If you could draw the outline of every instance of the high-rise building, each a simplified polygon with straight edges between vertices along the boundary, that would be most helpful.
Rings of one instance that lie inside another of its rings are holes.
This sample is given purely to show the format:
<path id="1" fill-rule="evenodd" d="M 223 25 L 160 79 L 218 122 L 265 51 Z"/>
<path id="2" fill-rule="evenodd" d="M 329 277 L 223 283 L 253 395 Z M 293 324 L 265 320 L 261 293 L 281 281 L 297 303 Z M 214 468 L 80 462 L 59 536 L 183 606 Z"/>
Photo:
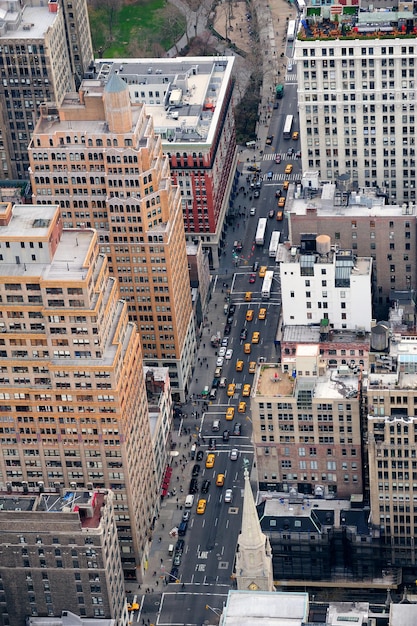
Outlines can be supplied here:
<path id="1" fill-rule="evenodd" d="M 168 160 L 162 153 L 161 138 L 154 133 L 154 122 L 143 105 L 130 103 L 128 86 L 116 73 L 107 80 L 83 80 L 79 94 L 67 94 L 58 110 L 47 104 L 41 106 L 41 113 L 29 149 L 33 196 L 40 204 L 59 203 L 64 227 L 93 227 L 98 230 L 100 251 L 108 257 L 110 271 L 119 283 L 121 295 L 127 302 L 130 321 L 137 322 L 145 364 L 154 367 L 169 367 L 172 391 L 182 400 L 186 395 L 193 364 L 196 344 L 181 203 L 180 190 L 172 185 Z"/>
<path id="2" fill-rule="evenodd" d="M 318 346 L 298 346 L 293 372 L 284 371 L 280 365 L 264 364 L 258 368 L 253 387 L 256 391 L 251 398 L 251 415 L 253 423 L 253 435 L 260 490 L 343 498 L 362 493 L 361 435 L 359 405 L 359 377 L 347 368 L 337 372 L 328 369 L 320 357 Z"/>
<path id="3" fill-rule="evenodd" d="M 2 538 L 2 556 L 0 566 L 0 577 L 2 588 L 1 623 L 17 626 L 26 626 L 28 617 L 57 617 L 69 611 L 83 618 L 113 619 L 115 625 L 126 626 L 129 622 L 115 516 L 116 491 L 102 490 L 57 489 L 50 492 L 1 495 L 0 500 L 0 530 Z"/>
<path id="4" fill-rule="evenodd" d="M 85 228 L 63 230 L 62 218 L 57 205 L 31 205 L 13 206 L 2 203 L 0 207 L 0 294 L 2 304 L 0 322 L 0 390 L 1 394 L 0 415 L 1 426 L 0 489 L 12 492 L 33 491 L 58 487 L 113 489 L 115 496 L 115 512 L 125 578 L 140 579 L 159 497 L 159 486 L 156 482 L 139 336 L 135 324 L 128 320 L 127 304 L 120 297 L 117 281 L 109 275 L 106 255 L 99 253 L 96 231 Z"/>
<path id="5" fill-rule="evenodd" d="M 411 291 L 416 289 L 417 281 L 417 251 L 416 242 L 417 226 L 415 206 L 386 205 L 384 199 L 372 192 L 347 194 L 346 202 L 341 201 L 341 194 L 334 184 L 326 184 L 314 193 L 314 204 L 306 198 L 293 200 L 290 204 L 290 222 L 291 242 L 293 246 L 300 246 L 303 235 L 308 233 L 313 236 L 323 234 L 329 235 L 333 248 L 348 249 L 360 257 L 372 257 L 373 261 L 372 276 L 373 316 L 379 319 L 386 319 L 389 305 L 392 300 L 393 291 Z M 310 194 L 310 188 L 306 186 L 306 192 Z"/>
<path id="6" fill-rule="evenodd" d="M 163 152 L 169 156 L 172 180 L 180 189 L 183 216 L 187 243 L 200 240 L 208 257 L 210 266 L 217 268 L 225 237 L 224 222 L 229 206 L 230 193 L 237 184 L 236 173 L 237 153 L 233 107 L 233 74 L 234 57 L 183 57 L 179 58 L 137 59 L 107 59 L 97 61 L 90 76 L 107 81 L 113 74 L 118 74 L 128 85 L 131 102 L 146 105 L 146 111 L 152 115 L 155 132 L 161 137 Z"/>
<path id="7" fill-rule="evenodd" d="M 0 29 L 0 62 L 1 70 L 0 93 L 0 106 L 3 112 L 0 121 L 0 179 L 27 179 L 29 164 L 27 150 L 41 102 L 52 101 L 59 105 L 67 92 L 74 90 L 93 59 L 86 0 L 50 0 L 46 2 L 35 0 L 28 5 L 16 0 L 0 2 L 2 18 Z"/>
<path id="8" fill-rule="evenodd" d="M 345 186 L 355 189 L 375 187 L 387 196 L 390 202 L 399 203 L 416 200 L 416 182 L 415 107 L 416 91 L 415 62 L 417 47 L 415 35 L 417 18 L 412 4 L 401 1 L 394 7 L 387 7 L 385 2 L 348 2 L 336 7 L 322 6 L 308 7 L 293 48 L 297 68 L 301 150 L 303 170 L 318 169 L 323 180 L 338 181 L 341 176 Z"/>
<path id="9" fill-rule="evenodd" d="M 410 575 L 414 574 L 417 561 L 415 541 L 417 529 L 417 400 L 415 391 L 417 386 L 417 357 L 415 335 L 392 337 L 390 344 L 375 352 L 375 357 L 367 380 L 367 445 L 369 474 L 370 520 L 375 533 L 381 536 L 381 548 L 384 552 L 386 563 L 396 567 L 401 567 Z"/>

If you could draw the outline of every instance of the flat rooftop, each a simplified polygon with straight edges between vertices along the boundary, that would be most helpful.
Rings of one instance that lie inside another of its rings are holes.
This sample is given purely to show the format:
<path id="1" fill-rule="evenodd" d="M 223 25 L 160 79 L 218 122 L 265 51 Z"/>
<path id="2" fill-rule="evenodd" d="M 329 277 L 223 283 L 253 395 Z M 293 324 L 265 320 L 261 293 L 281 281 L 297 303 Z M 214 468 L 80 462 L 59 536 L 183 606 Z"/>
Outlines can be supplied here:
<path id="1" fill-rule="evenodd" d="M 375 193 L 361 191 L 350 194 L 348 204 L 341 204 L 336 185 L 332 183 L 327 183 L 320 187 L 317 191 L 313 199 L 303 198 L 294 198 L 286 210 L 298 216 L 306 216 L 308 211 L 316 210 L 318 217 L 383 217 L 392 218 L 404 216 L 416 216 L 416 205 L 408 206 L 384 204 L 384 199 L 375 195 Z"/>
<path id="2" fill-rule="evenodd" d="M 311 377 L 299 377 L 295 379 L 287 373 L 282 371 L 280 364 L 263 364 L 258 369 L 255 380 L 253 392 L 257 398 L 268 397 L 278 398 L 293 397 L 300 391 L 306 389 L 310 389 L 313 394 L 315 399 L 322 398 L 336 399 L 339 398 L 353 397 L 358 388 L 358 377 L 350 370 L 343 371 L 343 374 L 339 375 L 338 370 L 327 370 L 323 376 Z"/>
<path id="3" fill-rule="evenodd" d="M 101 514 L 101 509 L 105 500 L 106 494 L 98 491 L 89 491 L 69 490 L 59 494 L 41 494 L 37 510 L 47 513 L 79 513 L 80 517 L 81 527 L 87 529 L 97 528 L 100 526 Z"/>
<path id="4" fill-rule="evenodd" d="M 317 40 L 333 40 L 345 37 L 356 39 L 368 38 L 373 35 L 379 38 L 405 35 L 413 33 L 416 18 L 411 11 L 406 10 L 400 11 L 393 11 L 392 7 L 379 10 L 375 10 L 368 4 L 368 11 L 360 11 L 362 7 L 344 6 L 336 22 L 331 14 L 328 6 L 322 7 L 308 7 L 305 18 L 301 20 L 298 36 L 300 40 L 312 41 Z"/>
<path id="5" fill-rule="evenodd" d="M 0 43 L 4 40 L 18 40 L 27 39 L 29 44 L 38 39 L 43 39 L 45 34 L 57 18 L 57 14 L 49 11 L 48 3 L 42 4 L 33 2 L 31 6 L 25 5 L 22 12 L 23 19 L 19 22 L 19 13 L 5 9 L 6 3 L 2 1 L 0 11 L 0 19 L 6 23 L 6 31 L 4 35 L 0 36 Z"/>
<path id="6" fill-rule="evenodd" d="M 152 114 L 154 129 L 157 134 L 161 135 L 164 151 L 175 151 L 175 144 L 209 144 L 213 142 L 223 103 L 231 77 L 235 57 L 183 57 L 185 58 L 145 59 L 100 59 L 95 62 L 94 77 L 106 83 L 112 74 L 118 74 L 128 85 L 132 103 L 144 103 L 147 113 Z"/>
<path id="7" fill-rule="evenodd" d="M 12 216 L 8 224 L 0 226 L 0 240 L 9 241 L 13 239 L 33 241 L 47 238 L 52 220 L 59 211 L 60 206 L 55 204 L 47 205 L 23 205 L 15 204 L 12 209 Z M 9 204 L 3 202 L 0 207 L 2 215 Z"/>
<path id="8" fill-rule="evenodd" d="M 221 621 L 221 626 L 300 626 L 308 621 L 308 593 L 287 592 L 239 591 L 229 591 L 228 599 L 224 608 Z"/>
<path id="9" fill-rule="evenodd" d="M 358 333 L 344 329 L 338 330 L 333 329 L 327 333 L 324 339 L 320 339 L 321 333 L 320 326 L 310 326 L 304 325 L 288 326 L 288 325 L 283 328 L 282 342 L 307 343 L 311 343 L 315 344 L 322 343 L 339 343 L 337 342 L 346 343 L 359 342 L 369 346 L 370 342 L 370 333 Z"/>

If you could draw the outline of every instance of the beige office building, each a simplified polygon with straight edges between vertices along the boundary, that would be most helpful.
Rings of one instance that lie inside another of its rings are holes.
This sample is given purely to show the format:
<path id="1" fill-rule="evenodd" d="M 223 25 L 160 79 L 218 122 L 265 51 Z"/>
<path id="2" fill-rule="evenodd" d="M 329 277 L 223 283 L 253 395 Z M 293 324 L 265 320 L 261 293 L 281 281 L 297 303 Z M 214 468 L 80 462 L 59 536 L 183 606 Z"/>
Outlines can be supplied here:
<path id="1" fill-rule="evenodd" d="M 390 346 L 376 355 L 374 364 L 368 378 L 367 399 L 368 453 L 370 501 L 371 506 L 370 521 L 375 529 L 381 536 L 381 544 L 385 546 L 386 560 L 394 566 L 408 567 L 415 571 L 416 562 L 415 539 L 417 532 L 417 454 L 416 450 L 417 432 L 417 343 L 414 336 L 394 336 Z"/>
<path id="2" fill-rule="evenodd" d="M 159 486 L 156 482 L 139 336 L 135 324 L 128 320 L 127 305 L 120 297 L 117 281 L 109 275 L 107 260 L 99 251 L 96 231 L 84 228 L 63 230 L 62 218 L 56 205 L 43 206 L 0 204 L 0 296 L 2 304 L 0 315 L 0 418 L 1 424 L 0 489 L 10 492 L 33 492 L 59 487 L 112 489 L 124 574 L 127 579 L 140 579 L 159 497 Z"/>
<path id="3" fill-rule="evenodd" d="M 345 498 L 362 492 L 361 441 L 358 394 L 359 386 L 358 376 L 349 371 L 347 366 L 340 371 L 328 370 L 320 355 L 319 345 L 299 345 L 297 349 L 294 375 L 282 370 L 281 365 L 263 364 L 259 366 L 254 381 L 251 402 L 254 442 L 260 491 L 277 491 L 327 497 Z"/>
<path id="4" fill-rule="evenodd" d="M 137 323 L 141 338 L 144 362 L 151 367 L 169 367 L 172 391 L 182 400 L 187 393 L 195 351 L 195 337 L 180 194 L 178 189 L 172 185 L 168 160 L 162 153 L 161 139 L 154 133 L 152 120 L 142 104 L 131 104 L 128 85 L 115 73 L 106 84 L 103 80 L 83 80 L 79 94 L 68 93 L 58 111 L 46 104 L 41 107 L 41 115 L 29 147 L 33 198 L 40 204 L 59 203 L 64 227 L 92 226 L 98 230 L 100 251 L 108 257 L 110 273 L 118 280 L 122 299 L 127 300 L 129 319 Z"/>

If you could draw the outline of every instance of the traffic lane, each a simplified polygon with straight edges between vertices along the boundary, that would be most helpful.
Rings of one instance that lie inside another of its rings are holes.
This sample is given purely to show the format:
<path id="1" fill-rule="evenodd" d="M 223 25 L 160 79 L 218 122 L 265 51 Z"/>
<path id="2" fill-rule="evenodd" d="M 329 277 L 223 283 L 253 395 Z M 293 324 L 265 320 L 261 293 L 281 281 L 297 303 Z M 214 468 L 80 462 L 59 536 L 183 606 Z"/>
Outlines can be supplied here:
<path id="1" fill-rule="evenodd" d="M 224 487 L 216 487 L 207 494 L 207 505 L 204 515 L 195 515 L 188 555 L 195 554 L 195 559 L 188 558 L 181 581 L 186 581 L 203 584 L 224 583 L 230 582 L 230 578 L 233 568 L 237 540 L 241 524 L 241 496 L 243 487 L 242 468 L 240 462 L 244 456 L 249 456 L 246 451 L 241 453 L 238 462 L 230 460 L 228 451 L 218 455 L 216 472 L 211 475 L 214 481 L 218 472 L 226 474 Z M 227 488 L 233 488 L 234 502 L 230 504 L 224 502 L 224 495 Z M 206 470 L 205 477 L 210 479 L 210 475 Z"/>
<path id="2" fill-rule="evenodd" d="M 189 626 L 195 626 L 207 623 L 211 623 L 214 618 L 213 611 L 220 614 L 227 600 L 227 591 L 214 587 L 210 591 L 198 592 L 193 593 L 188 587 L 184 590 L 178 589 L 177 591 L 173 590 L 162 595 L 158 620 L 158 626 L 179 625 L 187 624 Z"/>

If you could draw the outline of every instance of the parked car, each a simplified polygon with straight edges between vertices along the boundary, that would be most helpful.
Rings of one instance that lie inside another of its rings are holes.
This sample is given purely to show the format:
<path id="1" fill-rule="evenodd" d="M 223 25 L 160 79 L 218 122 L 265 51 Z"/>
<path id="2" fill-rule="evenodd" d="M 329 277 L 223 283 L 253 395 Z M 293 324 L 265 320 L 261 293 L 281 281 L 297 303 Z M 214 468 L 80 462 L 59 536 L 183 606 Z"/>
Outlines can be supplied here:
<path id="1" fill-rule="evenodd" d="M 200 466 L 199 464 L 195 464 L 193 467 L 192 472 L 192 477 L 197 477 L 199 474 L 200 470 Z"/>
<path id="2" fill-rule="evenodd" d="M 201 450 L 200 449 L 197 453 L 196 459 L 197 461 L 201 461 L 202 460 L 204 456 L 204 452 Z"/>
<path id="3" fill-rule="evenodd" d="M 229 312 L 228 310 L 229 315 L 234 315 L 234 314 L 236 310 L 236 306 L 233 304 L 232 303 L 229 307 Z"/>
<path id="4" fill-rule="evenodd" d="M 216 361 L 216 367 L 223 367 L 224 363 L 224 357 L 218 357 Z"/>
<path id="5" fill-rule="evenodd" d="M 198 489 L 198 482 L 196 478 L 192 478 L 190 482 L 189 489 L 189 494 L 193 494 L 197 493 Z"/>
<path id="6" fill-rule="evenodd" d="M 176 553 L 183 552 L 185 545 L 185 541 L 182 539 L 178 539 L 175 546 L 175 551 Z"/>
<path id="7" fill-rule="evenodd" d="M 185 522 L 189 521 L 191 514 L 189 510 L 185 510 L 182 515 L 182 521 L 186 521 Z"/>
<path id="8" fill-rule="evenodd" d="M 222 341 L 221 343 L 222 347 L 226 347 L 227 349 L 229 338 L 227 337 L 223 337 Z"/>
<path id="9" fill-rule="evenodd" d="M 232 324 L 233 322 L 233 315 L 229 315 L 227 318 L 227 319 L 226 323 L 228 324 Z"/>
<path id="10" fill-rule="evenodd" d="M 172 583 L 172 579 L 178 579 L 178 576 L 179 572 L 178 567 L 173 567 L 170 572 L 170 580 Z"/>
<path id="11" fill-rule="evenodd" d="M 223 346 L 219 348 L 218 355 L 220 357 L 224 357 L 226 353 L 227 349 L 227 348 Z"/>
<path id="12" fill-rule="evenodd" d="M 226 352 L 225 357 L 226 360 L 231 360 L 231 359 L 233 355 L 233 349 L 229 348 Z"/>
<path id="13" fill-rule="evenodd" d="M 229 336 L 231 332 L 231 323 L 227 323 L 225 326 L 224 333 L 225 336 Z"/>
<path id="14" fill-rule="evenodd" d="M 178 567 L 179 566 L 180 566 L 182 558 L 182 553 L 177 553 L 174 557 L 173 562 L 174 566 Z"/>

